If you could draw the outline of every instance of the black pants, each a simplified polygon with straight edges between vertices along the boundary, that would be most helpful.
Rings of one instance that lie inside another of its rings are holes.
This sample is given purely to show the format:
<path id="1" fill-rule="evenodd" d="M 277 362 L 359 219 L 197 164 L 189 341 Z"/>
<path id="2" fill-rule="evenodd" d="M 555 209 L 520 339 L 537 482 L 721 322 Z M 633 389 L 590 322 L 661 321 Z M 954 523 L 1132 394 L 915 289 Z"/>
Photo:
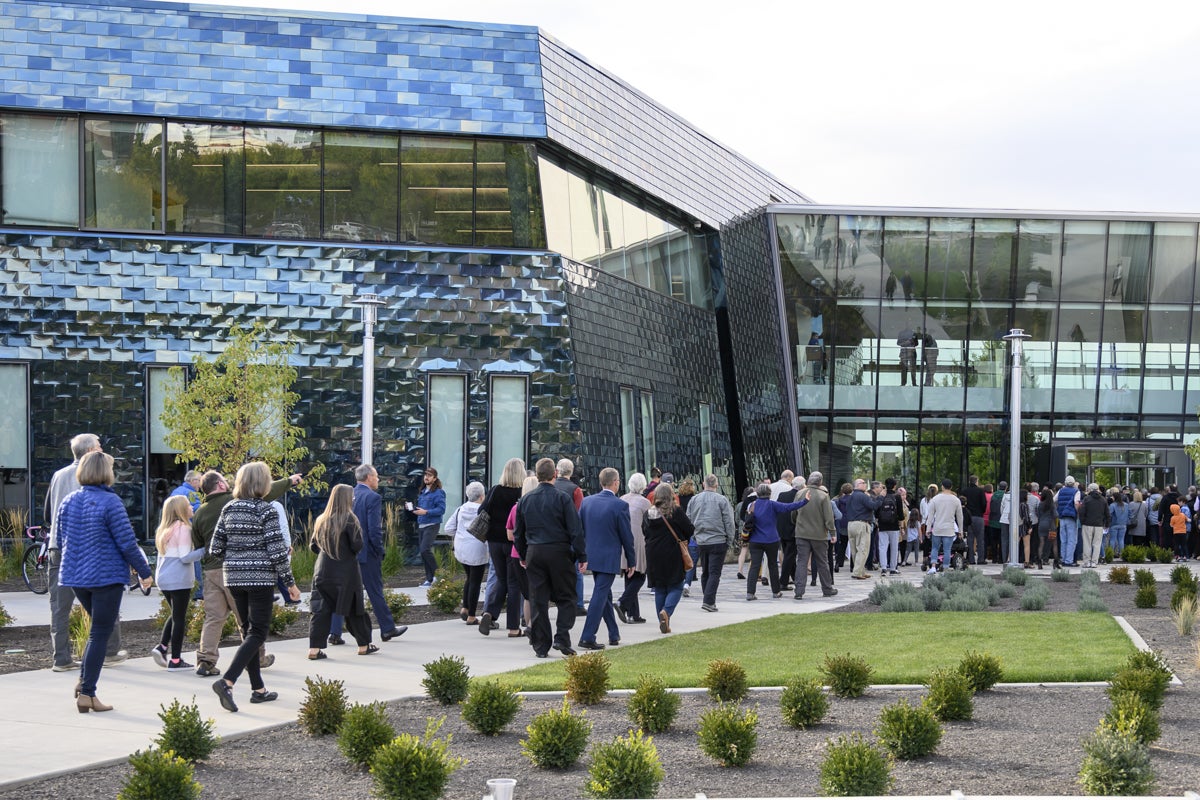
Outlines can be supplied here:
<path id="1" fill-rule="evenodd" d="M 781 537 L 781 550 L 780 583 L 781 587 L 785 587 L 792 583 L 796 575 L 797 568 L 796 563 L 797 543 L 795 538 L 785 539 Z"/>
<path id="2" fill-rule="evenodd" d="M 716 605 L 716 595 L 720 582 L 724 564 L 728 549 L 728 545 L 724 543 L 718 544 L 700 545 L 698 549 L 699 561 L 698 566 L 701 571 L 701 580 L 703 591 L 703 603 L 712 606 Z"/>
<path id="3" fill-rule="evenodd" d="M 249 675 L 252 690 L 265 688 L 260 671 L 259 652 L 268 634 L 274 606 L 274 586 L 229 586 L 229 590 L 234 600 L 242 625 L 243 640 L 223 676 L 226 681 L 234 684 L 244 671 Z"/>
<path id="4" fill-rule="evenodd" d="M 310 598 L 311 611 L 309 637 L 309 647 L 315 649 L 324 649 L 331 632 L 332 619 L 336 602 L 336 594 L 328 587 L 315 583 Z M 353 637 L 360 648 L 371 644 L 373 630 L 370 616 L 365 611 L 359 614 L 342 617 L 345 628 Z"/>
<path id="5" fill-rule="evenodd" d="M 469 617 L 474 617 L 477 610 L 481 586 L 487 571 L 487 564 L 480 565 L 463 565 L 466 572 L 466 579 L 464 584 L 462 606 L 466 610 Z"/>
<path id="6" fill-rule="evenodd" d="M 180 589 L 176 590 L 162 590 L 170 608 L 171 613 L 164 625 L 160 640 L 160 645 L 165 648 L 169 645 L 170 655 L 171 660 L 178 660 L 181 656 L 182 645 L 186 627 L 187 613 L 191 598 L 192 589 Z"/>
<path id="7" fill-rule="evenodd" d="M 780 593 L 779 583 L 778 564 L 779 541 L 768 543 L 759 543 L 751 542 L 749 546 L 751 561 L 750 570 L 747 574 L 747 595 L 755 595 L 761 563 L 765 560 L 768 572 L 770 587 L 772 594 Z"/>
<path id="8" fill-rule="evenodd" d="M 576 581 L 577 569 L 569 545 L 529 545 L 526 555 L 526 574 L 528 579 L 531 614 L 529 640 L 536 653 L 547 653 L 552 644 L 560 648 L 568 648 L 572 645 L 571 632 L 575 620 L 578 601 L 576 593 Z M 553 601 L 557 610 L 556 629 L 552 639 L 549 618 L 549 605 Z"/>
<path id="9" fill-rule="evenodd" d="M 632 619 L 641 618 L 638 593 L 645 584 L 646 580 L 645 572 L 635 572 L 631 577 L 627 575 L 624 579 L 624 589 L 616 604 Z"/>
<path id="10" fill-rule="evenodd" d="M 485 605 L 484 611 L 492 616 L 493 620 L 498 619 L 501 609 L 501 603 L 505 605 L 507 620 L 507 630 L 512 631 L 519 630 L 522 592 L 517 573 L 510 565 L 512 548 L 512 542 L 488 542 L 490 558 L 495 569 L 496 579 L 495 601 L 493 605 Z"/>

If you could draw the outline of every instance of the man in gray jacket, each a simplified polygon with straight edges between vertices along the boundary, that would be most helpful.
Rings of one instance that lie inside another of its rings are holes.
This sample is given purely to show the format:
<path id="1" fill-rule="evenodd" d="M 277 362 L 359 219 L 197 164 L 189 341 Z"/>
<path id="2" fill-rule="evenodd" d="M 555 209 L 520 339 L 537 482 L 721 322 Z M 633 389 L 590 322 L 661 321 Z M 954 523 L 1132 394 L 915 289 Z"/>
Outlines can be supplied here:
<path id="1" fill-rule="evenodd" d="M 733 510 L 729 501 L 718 490 L 718 479 L 713 473 L 704 478 L 703 491 L 692 498 L 685 512 L 695 528 L 694 538 L 698 548 L 698 557 L 703 593 L 702 610 L 709 612 L 717 611 L 716 596 L 727 551 L 734 541 L 736 533 Z"/>
<path id="2" fill-rule="evenodd" d="M 823 479 L 821 472 L 813 472 L 808 476 L 806 488 L 799 491 L 795 499 L 809 498 L 808 504 L 793 513 L 797 552 L 796 577 L 794 599 L 802 600 L 807 582 L 805 574 L 811 559 L 813 573 L 820 579 L 823 596 L 828 597 L 838 594 L 833 585 L 828 556 L 828 542 L 837 540 L 833 506 L 827 491 L 821 486 Z"/>

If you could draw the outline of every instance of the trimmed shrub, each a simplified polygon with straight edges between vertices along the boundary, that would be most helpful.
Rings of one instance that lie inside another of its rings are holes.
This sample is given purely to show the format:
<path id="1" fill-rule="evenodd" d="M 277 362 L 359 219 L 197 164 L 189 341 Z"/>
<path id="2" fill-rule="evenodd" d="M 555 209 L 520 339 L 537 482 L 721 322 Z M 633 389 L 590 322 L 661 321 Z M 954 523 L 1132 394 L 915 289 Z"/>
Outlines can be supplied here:
<path id="1" fill-rule="evenodd" d="M 1085 754 L 1080 768 L 1079 782 L 1087 794 L 1107 796 L 1126 795 L 1150 795 L 1154 780 L 1147 746 L 1130 737 L 1105 729 L 1100 729 L 1081 744 Z"/>
<path id="2" fill-rule="evenodd" d="M 943 731 L 941 724 L 931 710 L 924 706 L 911 706 L 906 699 L 901 699 L 897 703 L 884 707 L 881 712 L 879 725 L 875 733 L 881 744 L 896 758 L 909 759 L 921 757 L 930 753 L 936 748 L 942 737 Z"/>
<path id="3" fill-rule="evenodd" d="M 834 695 L 843 698 L 852 698 L 861 696 L 869 685 L 873 669 L 863 658 L 847 654 L 833 656 L 826 654 L 820 669 L 825 681 Z"/>
<path id="4" fill-rule="evenodd" d="M 1106 693 L 1112 699 L 1123 693 L 1134 693 L 1149 707 L 1155 710 L 1161 708 L 1170 678 L 1170 676 L 1152 668 L 1124 667 L 1116 672 L 1110 680 Z"/>
<path id="5" fill-rule="evenodd" d="M 1109 613 L 1108 607 L 1098 595 L 1092 595 L 1081 595 L 1078 606 L 1078 612 Z"/>
<path id="6" fill-rule="evenodd" d="M 1147 569 L 1137 569 L 1134 573 L 1134 582 L 1138 587 L 1149 586 L 1154 586 L 1156 582 L 1153 572 Z"/>
<path id="7" fill-rule="evenodd" d="M 462 603 L 463 590 L 465 581 L 458 577 L 449 569 L 438 570 L 434 585 L 427 589 L 427 597 L 429 604 L 445 614 L 458 614 Z"/>
<path id="8" fill-rule="evenodd" d="M 1156 561 L 1160 564 L 1169 564 L 1173 562 L 1175 556 L 1173 549 L 1166 547 L 1159 547 L 1155 546 L 1153 554 Z"/>
<path id="9" fill-rule="evenodd" d="M 337 747 L 349 761 L 361 767 L 368 767 L 378 749 L 396 737 L 396 732 L 386 715 L 384 702 L 377 702 L 364 705 L 356 703 L 347 710 L 337 734 Z"/>
<path id="10" fill-rule="evenodd" d="M 828 741 L 826 755 L 820 766 L 819 783 L 823 794 L 829 796 L 879 796 L 887 794 L 894 782 L 891 772 L 891 762 L 886 753 L 864 739 L 861 734 L 855 733 L 848 737 L 842 735 L 836 742 Z"/>
<path id="11" fill-rule="evenodd" d="M 943 593 L 927 586 L 921 590 L 919 596 L 923 604 L 926 611 L 939 611 L 944 601 L 944 597 Z"/>
<path id="12" fill-rule="evenodd" d="M 1051 576 L 1051 580 L 1055 582 L 1069 582 L 1071 579 L 1071 574 L 1069 569 L 1060 568 L 1052 569 Z"/>
<path id="13" fill-rule="evenodd" d="M 639 677 L 637 687 L 628 702 L 628 713 L 630 718 L 640 729 L 650 733 L 659 733 L 668 730 L 676 718 L 681 702 L 679 695 L 668 690 L 663 680 L 655 675 L 644 674 Z"/>
<path id="14" fill-rule="evenodd" d="M 609 660 L 602 652 L 592 652 L 567 659 L 564 663 L 566 674 L 565 689 L 567 698 L 573 702 L 583 705 L 593 705 L 604 699 L 609 687 Z"/>
<path id="15" fill-rule="evenodd" d="M 348 704 L 344 682 L 340 680 L 326 680 L 319 676 L 314 679 L 310 677 L 305 677 L 305 696 L 299 707 L 298 718 L 300 724 L 311 736 L 322 736 L 335 733 L 340 726 L 347 710 Z"/>
<path id="16" fill-rule="evenodd" d="M 1139 586 L 1135 594 L 1134 602 L 1137 608 L 1151 608 L 1156 607 L 1158 601 L 1156 587 L 1152 585 Z"/>
<path id="17" fill-rule="evenodd" d="M 944 612 L 976 612 L 986 610 L 990 605 L 988 595 L 980 591 L 970 589 L 955 593 L 947 597 L 940 608 Z"/>
<path id="18" fill-rule="evenodd" d="M 15 621 L 11 614 L 5 609 L 2 603 L 0 603 L 0 629 L 10 625 Z"/>
<path id="19" fill-rule="evenodd" d="M 190 642 L 199 642 L 204 624 L 205 616 L 202 603 L 195 603 L 188 609 L 187 626 L 185 637 Z M 235 616 L 231 613 L 225 617 L 220 635 L 222 641 L 234 636 L 237 632 L 238 628 Z"/>
<path id="20" fill-rule="evenodd" d="M 625 736 L 616 738 L 609 742 L 595 745 L 592 750 L 589 777 L 584 790 L 587 795 L 594 798 L 648 798 L 656 795 L 664 773 L 653 739 L 644 735 L 641 731 L 631 731 Z"/>
<path id="21" fill-rule="evenodd" d="M 300 619 L 300 612 L 294 608 L 286 606 L 273 606 L 271 621 L 269 625 L 270 634 L 278 636 L 284 634 L 288 628 Z"/>
<path id="22" fill-rule="evenodd" d="M 1129 568 L 1125 566 L 1116 566 L 1109 569 L 1108 578 L 1110 583 L 1120 585 L 1130 585 L 1131 579 Z"/>
<path id="23" fill-rule="evenodd" d="M 175 756 L 191 763 L 203 760 L 211 754 L 219 742 L 219 738 L 214 733 L 215 723 L 213 719 L 203 720 L 193 697 L 192 703 L 184 706 L 175 698 L 170 706 L 160 705 L 159 719 L 163 722 L 162 731 L 154 741 L 157 749 L 161 752 L 172 752 Z"/>
<path id="24" fill-rule="evenodd" d="M 968 651 L 958 665 L 958 671 L 966 678 L 973 694 L 988 690 L 1003 679 L 1003 668 L 999 658 L 989 653 L 980 653 L 973 651 Z"/>
<path id="25" fill-rule="evenodd" d="M 973 693 L 968 679 L 956 669 L 945 668 L 932 671 L 928 684 L 928 692 L 924 700 L 925 705 L 940 721 L 969 720 L 973 717 Z"/>
<path id="26" fill-rule="evenodd" d="M 128 758 L 133 770 L 118 793 L 117 800 L 198 800 L 202 786 L 195 780 L 192 764 L 172 752 L 151 749 L 144 751 L 137 751 Z"/>
<path id="27" fill-rule="evenodd" d="M 568 701 L 564 699 L 561 710 L 550 709 L 535 716 L 526 729 L 528 737 L 520 742 L 522 753 L 537 767 L 547 769 L 567 769 L 574 765 L 586 748 L 592 725 L 585 717 L 586 710 L 577 715 L 571 713 Z"/>
<path id="28" fill-rule="evenodd" d="M 1173 590 L 1171 598 L 1171 608 L 1176 609 L 1181 601 L 1186 598 L 1190 599 L 1195 602 L 1197 594 L 1197 587 L 1192 584 L 1185 583 L 1179 585 Z"/>
<path id="29" fill-rule="evenodd" d="M 1145 703 L 1139 695 L 1133 692 L 1121 692 L 1114 696 L 1110 707 L 1100 724 L 1102 728 L 1106 728 L 1120 734 L 1131 737 L 1144 744 L 1148 745 L 1159 739 L 1161 735 L 1159 713 Z"/>
<path id="30" fill-rule="evenodd" d="M 1160 650 L 1137 650 L 1129 655 L 1124 666 L 1135 669 L 1147 669 L 1158 672 L 1166 678 L 1168 683 L 1174 672 Z"/>
<path id="31" fill-rule="evenodd" d="M 1197 582 L 1196 576 L 1186 564 L 1178 564 L 1172 570 L 1169 577 L 1170 583 L 1177 586 L 1185 583 L 1196 584 Z"/>
<path id="32" fill-rule="evenodd" d="M 1191 636 L 1197 617 L 1197 604 L 1195 594 L 1172 598 L 1172 620 L 1181 636 Z M 1176 593 L 1182 590 L 1182 586 Z"/>
<path id="33" fill-rule="evenodd" d="M 906 581 L 880 581 L 872 590 L 868 597 L 868 601 L 878 606 L 882 606 L 891 598 L 904 595 L 915 595 L 919 593 L 919 589 Z"/>
<path id="34" fill-rule="evenodd" d="M 426 676 L 421 682 L 428 695 L 443 705 L 453 705 L 461 702 L 467 697 L 470 680 L 469 669 L 461 656 L 443 656 L 423 666 Z"/>
<path id="35" fill-rule="evenodd" d="M 887 598 L 880 607 L 883 612 L 900 613 L 925 612 L 925 606 L 920 594 L 916 593 L 896 593 Z"/>
<path id="36" fill-rule="evenodd" d="M 997 585 L 996 589 L 999 597 L 1002 598 L 1011 598 L 1016 596 L 1017 590 L 1016 586 L 1008 582 L 1004 582 Z"/>
<path id="37" fill-rule="evenodd" d="M 1099 573 L 1093 570 L 1080 572 L 1079 581 L 1082 587 L 1092 586 L 1099 587 L 1101 580 Z"/>
<path id="38" fill-rule="evenodd" d="M 752 709 L 743 710 L 734 703 L 723 703 L 702 713 L 699 720 L 698 741 L 701 751 L 725 767 L 741 767 L 749 762 L 757 745 L 757 735 L 758 713 Z"/>
<path id="39" fill-rule="evenodd" d="M 1039 582 L 1031 585 L 1025 590 L 1021 598 L 1020 607 L 1024 610 L 1037 611 L 1044 610 L 1051 596 L 1050 590 L 1045 583 Z"/>
<path id="40" fill-rule="evenodd" d="M 744 698 L 748 691 L 748 678 L 745 670 L 737 660 L 727 659 L 718 659 L 709 663 L 706 673 L 700 684 L 707 689 L 710 696 L 719 702 L 738 702 Z"/>
<path id="41" fill-rule="evenodd" d="M 503 731 L 514 719 L 522 703 L 522 699 L 512 688 L 498 681 L 478 680 L 472 684 L 467 697 L 461 706 L 463 718 L 472 729 L 484 735 L 494 736 Z"/>
<path id="42" fill-rule="evenodd" d="M 1028 580 L 1028 575 L 1024 569 L 1006 566 L 1002 570 L 1002 577 L 1004 581 L 1015 586 L 1025 586 Z"/>
<path id="43" fill-rule="evenodd" d="M 371 760 L 370 772 L 374 779 L 375 794 L 385 800 L 437 800 L 441 797 L 452 774 L 464 765 L 466 760 L 448 755 L 450 736 L 440 739 L 434 737 L 444 722 L 443 718 L 438 720 L 428 719 L 424 736 L 420 737 L 413 734 L 402 734 L 377 749 Z"/>
<path id="44" fill-rule="evenodd" d="M 782 715 L 785 722 L 794 728 L 807 728 L 820 723 L 828 712 L 830 704 L 819 680 L 815 679 L 804 680 L 800 678 L 793 678 L 786 685 L 781 695 L 780 703 Z"/>
<path id="45" fill-rule="evenodd" d="M 411 607 L 413 603 L 412 597 L 406 593 L 402 593 L 392 589 L 384 589 L 384 596 L 385 602 L 388 609 L 395 621 L 399 622 Z M 373 612 L 373 608 L 368 601 L 368 609 Z"/>
<path id="46" fill-rule="evenodd" d="M 1115 549 L 1111 546 L 1105 546 L 1102 555 L 1102 563 L 1107 563 L 1111 564 L 1115 559 Z"/>
<path id="47" fill-rule="evenodd" d="M 1147 548 L 1142 546 L 1128 545 L 1123 550 L 1121 556 L 1126 563 L 1133 564 L 1141 564 L 1145 562 L 1148 554 Z"/>

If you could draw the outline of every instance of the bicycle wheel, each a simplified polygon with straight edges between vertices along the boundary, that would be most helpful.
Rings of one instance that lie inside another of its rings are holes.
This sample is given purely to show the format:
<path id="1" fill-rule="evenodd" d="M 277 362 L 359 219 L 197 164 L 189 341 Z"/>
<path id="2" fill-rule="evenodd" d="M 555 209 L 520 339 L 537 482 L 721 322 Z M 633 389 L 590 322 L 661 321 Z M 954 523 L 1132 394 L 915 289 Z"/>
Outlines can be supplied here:
<path id="1" fill-rule="evenodd" d="M 34 546 L 27 550 L 22 563 L 22 571 L 25 582 L 29 590 L 37 594 L 46 594 L 49 589 L 49 560 L 48 555 L 39 559 L 39 546 Z"/>

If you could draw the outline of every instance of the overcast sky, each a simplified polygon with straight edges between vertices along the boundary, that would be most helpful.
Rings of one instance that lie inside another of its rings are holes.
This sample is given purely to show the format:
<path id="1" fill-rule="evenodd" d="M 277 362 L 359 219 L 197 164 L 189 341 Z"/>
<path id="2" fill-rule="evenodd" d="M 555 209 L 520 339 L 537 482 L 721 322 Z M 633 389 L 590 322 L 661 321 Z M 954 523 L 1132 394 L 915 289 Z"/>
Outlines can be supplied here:
<path id="1" fill-rule="evenodd" d="M 1185 2 L 971 2 L 795 0 L 607 0 L 598 3 L 567 0 L 247 0 L 246 6 L 535 25 L 817 201 L 842 204 L 1200 213 L 1200 4 Z"/>

